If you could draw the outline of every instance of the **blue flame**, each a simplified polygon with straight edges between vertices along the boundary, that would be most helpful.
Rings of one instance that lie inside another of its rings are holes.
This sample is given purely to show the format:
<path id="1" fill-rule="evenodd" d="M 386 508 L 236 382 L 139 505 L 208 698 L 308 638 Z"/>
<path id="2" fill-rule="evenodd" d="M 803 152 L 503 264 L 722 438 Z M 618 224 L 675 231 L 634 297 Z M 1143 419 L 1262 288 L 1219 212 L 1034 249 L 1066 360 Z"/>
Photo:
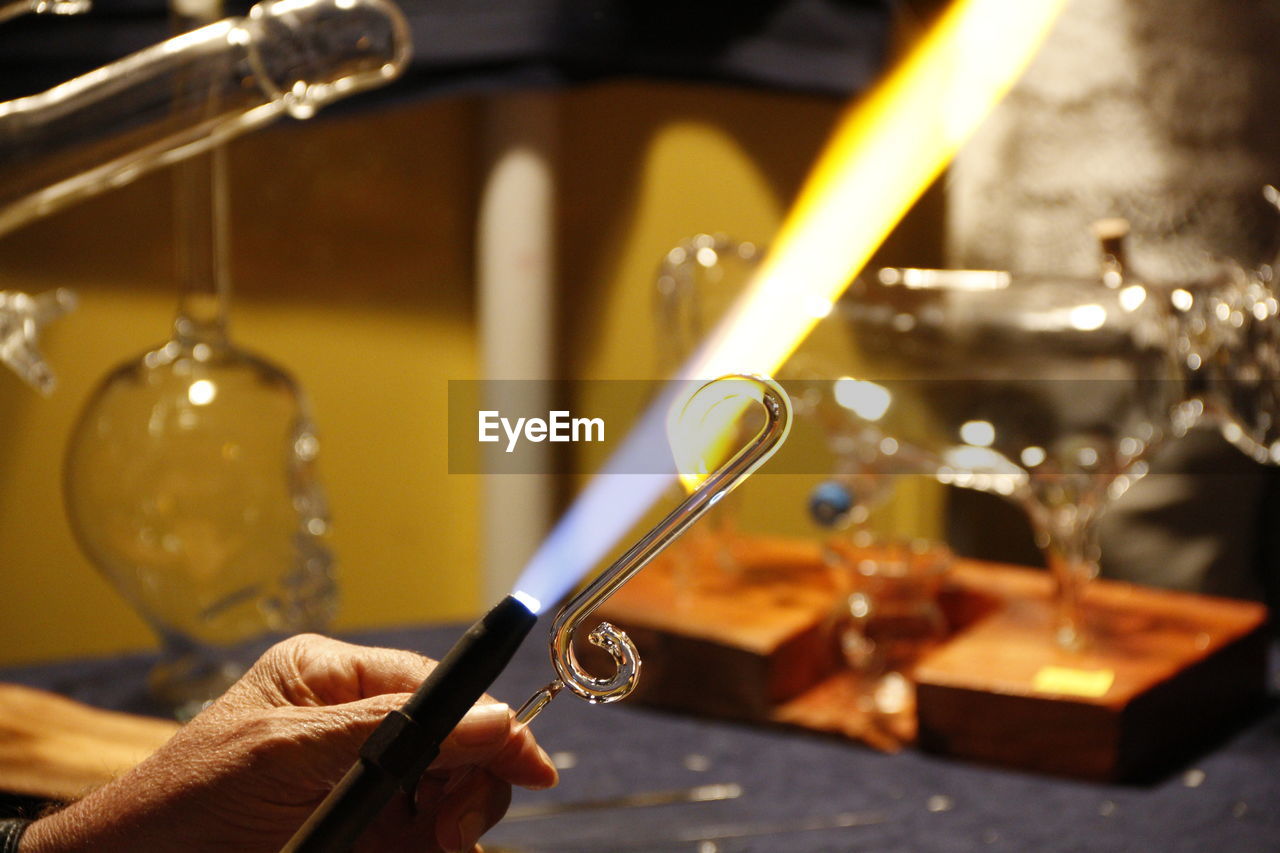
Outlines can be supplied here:
<path id="1" fill-rule="evenodd" d="M 525 566 L 515 586 L 523 594 L 540 602 L 555 602 L 565 596 L 643 516 L 676 480 L 675 466 L 667 440 L 666 419 L 671 400 L 670 394 L 663 394 L 649 407 L 623 443 L 581 493 Z M 627 472 L 658 470 L 657 460 L 672 460 L 668 472 L 640 474 Z"/>

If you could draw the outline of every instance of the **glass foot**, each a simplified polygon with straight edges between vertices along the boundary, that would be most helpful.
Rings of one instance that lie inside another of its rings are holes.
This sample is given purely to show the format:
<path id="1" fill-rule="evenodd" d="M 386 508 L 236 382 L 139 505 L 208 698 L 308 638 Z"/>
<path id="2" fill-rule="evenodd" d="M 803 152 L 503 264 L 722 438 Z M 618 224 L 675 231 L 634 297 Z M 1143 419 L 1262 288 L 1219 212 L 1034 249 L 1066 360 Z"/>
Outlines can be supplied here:
<path id="1" fill-rule="evenodd" d="M 148 676 L 148 685 L 151 696 L 179 720 L 188 721 L 221 695 L 248 670 L 256 656 L 248 649 L 217 649 L 183 643 L 179 649 L 170 644 L 160 661 L 153 667 Z"/>

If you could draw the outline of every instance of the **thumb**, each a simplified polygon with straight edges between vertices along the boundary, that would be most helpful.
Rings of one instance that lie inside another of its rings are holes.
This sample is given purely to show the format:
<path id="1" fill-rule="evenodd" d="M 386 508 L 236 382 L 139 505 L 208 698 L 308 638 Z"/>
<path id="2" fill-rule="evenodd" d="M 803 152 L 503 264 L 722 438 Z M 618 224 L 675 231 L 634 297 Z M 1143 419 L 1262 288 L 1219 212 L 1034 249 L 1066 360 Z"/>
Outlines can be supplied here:
<path id="1" fill-rule="evenodd" d="M 439 756 L 433 764 L 436 768 L 461 766 L 468 764 L 484 764 L 495 756 L 505 747 L 513 732 L 513 724 L 511 710 L 506 704 L 498 702 L 481 702 L 471 708 L 442 744 Z"/>
<path id="2" fill-rule="evenodd" d="M 496 778 L 511 784 L 537 789 L 552 787 L 558 782 L 558 774 L 551 760 L 539 746 L 528 727 L 517 724 L 507 706 L 499 703 L 482 703 L 473 708 L 445 742 L 430 768 L 437 773 L 467 766 L 481 766 Z"/>

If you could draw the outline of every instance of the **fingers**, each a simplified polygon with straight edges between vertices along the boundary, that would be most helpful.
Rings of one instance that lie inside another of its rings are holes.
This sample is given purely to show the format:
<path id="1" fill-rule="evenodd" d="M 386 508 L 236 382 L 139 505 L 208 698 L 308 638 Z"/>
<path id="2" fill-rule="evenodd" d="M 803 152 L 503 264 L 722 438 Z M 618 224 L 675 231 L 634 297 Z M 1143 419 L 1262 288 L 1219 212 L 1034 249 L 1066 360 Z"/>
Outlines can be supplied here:
<path id="1" fill-rule="evenodd" d="M 433 766 L 453 768 L 465 764 L 477 764 L 486 762 L 503 749 L 513 732 L 513 723 L 510 709 L 505 703 L 479 703 L 471 708 L 448 736 L 441 747 L 441 756 Z"/>
<path id="2" fill-rule="evenodd" d="M 558 782 L 558 774 L 549 757 L 539 746 L 527 727 L 516 726 L 506 704 L 479 704 L 472 708 L 443 744 L 439 755 L 430 767 L 435 772 L 472 765 L 483 767 L 495 777 L 509 783 L 535 789 L 550 788 Z"/>
<path id="3" fill-rule="evenodd" d="M 382 811 L 376 820 L 362 835 L 352 849 L 358 853 L 441 853 L 435 837 L 436 811 L 433 803 L 428 807 L 415 807 L 405 795 L 397 795 Z M 435 792 L 436 798 L 442 796 L 442 786 L 438 786 Z"/>
<path id="4" fill-rule="evenodd" d="M 309 642 L 299 647 L 295 658 L 301 680 L 315 697 L 317 704 L 335 704 L 354 701 L 385 693 L 413 693 L 435 668 L 435 662 L 418 654 L 390 648 L 375 648 L 312 635 L 318 642 Z"/>
<path id="5" fill-rule="evenodd" d="M 484 833 L 501 819 L 510 804 L 511 786 L 482 770 L 469 775 L 440 802 L 436 817 L 435 836 L 441 848 L 446 851 L 471 851 Z"/>
<path id="6" fill-rule="evenodd" d="M 494 775 L 515 785 L 535 790 L 550 788 L 558 784 L 558 772 L 551 759 L 538 743 L 529 729 L 520 727 L 504 749 L 487 765 L 487 769 Z"/>
<path id="7" fill-rule="evenodd" d="M 452 784 L 443 779 L 426 778 L 420 786 L 414 804 L 402 795 L 389 803 L 355 847 L 358 853 L 439 853 L 457 851 L 484 853 L 474 840 L 500 820 L 509 804 L 511 787 L 478 771 L 464 776 Z"/>

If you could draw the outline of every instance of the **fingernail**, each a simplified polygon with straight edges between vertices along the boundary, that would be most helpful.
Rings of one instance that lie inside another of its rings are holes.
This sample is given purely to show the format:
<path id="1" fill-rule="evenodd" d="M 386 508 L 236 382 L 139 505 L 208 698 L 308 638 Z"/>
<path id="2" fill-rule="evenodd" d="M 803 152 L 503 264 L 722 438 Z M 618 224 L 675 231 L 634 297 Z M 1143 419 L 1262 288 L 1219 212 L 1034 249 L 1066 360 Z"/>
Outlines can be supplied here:
<path id="1" fill-rule="evenodd" d="M 506 738 L 510 731 L 510 708 L 504 703 L 485 703 L 474 707 L 467 713 L 462 722 L 454 731 L 454 739 L 460 746 L 475 747 L 484 746 Z"/>
<path id="2" fill-rule="evenodd" d="M 471 811 L 463 815 L 458 824 L 458 833 L 461 845 L 459 849 L 465 851 L 471 851 L 487 828 L 488 824 L 486 817 L 481 811 Z"/>

